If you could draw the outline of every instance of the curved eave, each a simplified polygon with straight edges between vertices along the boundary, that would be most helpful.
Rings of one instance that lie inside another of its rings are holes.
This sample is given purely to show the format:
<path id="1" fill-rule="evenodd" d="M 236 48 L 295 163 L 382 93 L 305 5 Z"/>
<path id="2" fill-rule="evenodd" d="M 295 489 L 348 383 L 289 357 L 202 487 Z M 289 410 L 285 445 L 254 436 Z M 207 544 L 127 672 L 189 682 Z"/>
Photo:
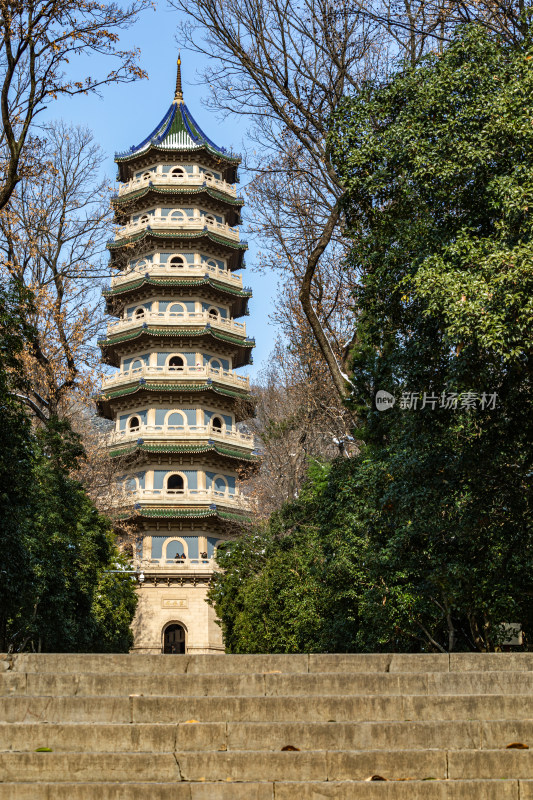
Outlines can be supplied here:
<path id="1" fill-rule="evenodd" d="M 200 329 L 158 328 L 147 325 L 131 332 L 98 341 L 104 360 L 109 359 L 108 363 L 113 366 L 119 366 L 118 358 L 113 359 L 113 353 L 116 346 L 134 341 L 143 337 L 151 338 L 151 337 L 171 339 L 197 339 L 204 337 L 215 340 L 234 348 L 234 362 L 233 367 L 237 368 L 251 363 L 250 357 L 251 351 L 255 346 L 255 340 L 236 337 L 216 331 L 210 327 L 205 327 Z"/>
<path id="2" fill-rule="evenodd" d="M 231 256 L 233 254 L 232 270 L 242 269 L 243 256 L 248 247 L 247 242 L 243 241 L 235 241 L 211 232 L 206 229 L 202 229 L 195 232 L 176 232 L 156 231 L 148 228 L 143 231 L 130 237 L 126 237 L 109 242 L 106 246 L 111 255 L 111 261 L 114 262 L 114 256 L 124 248 L 128 248 L 128 258 L 131 258 L 134 252 L 131 246 L 143 242 L 153 240 L 155 244 L 167 240 L 171 248 L 178 241 L 193 241 L 196 245 L 221 247 Z"/>
<path id="3" fill-rule="evenodd" d="M 101 392 L 96 399 L 97 410 L 102 417 L 109 419 L 114 419 L 113 403 L 125 398 L 132 399 L 137 395 L 144 392 L 177 395 L 189 394 L 212 393 L 216 396 L 227 398 L 234 401 L 239 400 L 243 405 L 243 412 L 236 421 L 240 421 L 252 415 L 255 403 L 249 392 L 228 388 L 226 386 L 207 382 L 196 384 L 184 384 L 138 383 L 134 385 L 120 387 L 108 392 Z"/>
<path id="4" fill-rule="evenodd" d="M 132 512 L 125 512 L 119 515 L 119 519 L 124 521 L 131 519 L 140 520 L 145 519 L 149 520 L 156 519 L 187 519 L 191 520 L 204 519 L 218 519 L 222 522 L 242 524 L 251 522 L 251 517 L 245 512 L 230 512 L 218 507 L 214 508 L 196 509 L 159 507 L 143 507 L 142 504 L 136 504 Z"/>
<path id="5" fill-rule="evenodd" d="M 156 205 L 163 202 L 188 203 L 201 202 L 204 207 L 217 213 L 222 210 L 225 214 L 226 222 L 232 227 L 242 224 L 240 211 L 245 202 L 241 199 L 236 201 L 221 193 L 218 195 L 204 188 L 190 189 L 186 191 L 166 190 L 148 188 L 138 193 L 119 198 L 113 198 L 111 202 L 115 213 L 114 220 L 116 224 L 122 225 L 127 223 L 131 214 L 142 211 L 148 206 Z"/>
<path id="6" fill-rule="evenodd" d="M 224 204 L 232 208 L 242 208 L 245 200 L 241 197 L 234 197 L 219 190 L 214 189 L 206 185 L 201 185 L 197 187 L 181 187 L 175 186 L 166 188 L 152 185 L 145 186 L 145 188 L 133 191 L 129 193 L 113 197 L 111 201 L 118 213 L 123 205 L 134 204 L 138 201 L 151 195 L 166 197 L 176 195 L 180 195 L 180 200 L 183 195 L 190 196 L 205 195 L 216 201 Z M 130 213 L 130 207 L 127 212 Z"/>
<path id="7" fill-rule="evenodd" d="M 150 279 L 142 278 L 114 289 L 104 290 L 103 295 L 105 299 L 107 313 L 115 313 L 134 298 L 144 297 L 143 289 L 171 289 L 175 288 L 189 291 L 192 295 L 205 286 L 231 305 L 231 317 L 236 318 L 247 314 L 248 299 L 252 296 L 251 290 L 236 289 L 225 284 L 207 277 L 200 279 L 182 280 Z M 151 293 L 145 295 L 151 297 Z"/>
<path id="8" fill-rule="evenodd" d="M 144 151 L 127 155 L 115 157 L 115 161 L 118 170 L 117 179 L 122 182 L 127 182 L 133 177 L 134 173 L 158 162 L 191 163 L 200 163 L 204 166 L 218 170 L 222 173 L 224 179 L 229 183 L 235 183 L 239 181 L 238 168 L 241 161 L 240 157 L 221 156 L 202 146 L 186 150 L 165 148 L 152 145 Z"/>
<path id="9" fill-rule="evenodd" d="M 128 164 L 144 156 L 156 154 L 159 157 L 163 156 L 165 160 L 172 157 L 181 156 L 185 153 L 194 153 L 195 155 L 203 151 L 209 156 L 214 157 L 218 162 L 222 162 L 232 166 L 238 166 L 242 160 L 240 156 L 222 152 L 206 143 L 201 143 L 185 148 L 174 148 L 151 143 L 147 148 L 136 150 L 129 152 L 115 154 L 114 160 L 117 165 Z"/>
<path id="10" fill-rule="evenodd" d="M 108 451 L 111 458 L 129 456 L 136 454 L 165 454 L 169 455 L 173 454 L 200 455 L 209 453 L 240 462 L 246 462 L 250 464 L 256 464 L 259 460 L 258 456 L 248 450 L 243 450 L 227 447 L 216 443 L 196 444 L 186 443 L 188 444 L 148 443 L 144 442 L 141 444 L 137 443 L 131 444 L 127 444 Z"/>
<path id="11" fill-rule="evenodd" d="M 185 288 L 191 287 L 194 288 L 206 285 L 216 289 L 224 294 L 229 295 L 247 300 L 252 296 L 252 291 L 248 289 L 238 289 L 231 287 L 224 283 L 215 280 L 205 276 L 203 279 L 191 279 L 171 280 L 152 278 L 146 278 L 138 279 L 115 289 L 108 289 L 103 291 L 103 295 L 106 299 L 123 294 L 128 293 L 144 285 L 160 288 L 168 287 Z"/>

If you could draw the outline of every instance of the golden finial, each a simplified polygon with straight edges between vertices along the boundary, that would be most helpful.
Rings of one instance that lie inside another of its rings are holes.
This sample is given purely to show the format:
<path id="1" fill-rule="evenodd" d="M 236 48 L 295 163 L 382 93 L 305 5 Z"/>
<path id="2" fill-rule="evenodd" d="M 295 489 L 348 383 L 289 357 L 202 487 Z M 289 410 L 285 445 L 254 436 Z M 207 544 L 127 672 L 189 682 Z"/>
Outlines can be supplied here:
<path id="1" fill-rule="evenodd" d="M 176 82 L 175 101 L 182 102 L 183 100 L 183 96 L 181 74 L 181 57 L 179 51 L 177 62 L 177 73 Z"/>

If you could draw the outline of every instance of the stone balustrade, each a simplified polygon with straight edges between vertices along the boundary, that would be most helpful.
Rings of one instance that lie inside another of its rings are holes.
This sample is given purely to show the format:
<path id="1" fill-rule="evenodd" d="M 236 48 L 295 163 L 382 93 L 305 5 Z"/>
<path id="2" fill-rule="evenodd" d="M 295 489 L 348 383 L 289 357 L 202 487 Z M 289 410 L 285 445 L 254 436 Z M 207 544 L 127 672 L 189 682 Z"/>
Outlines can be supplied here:
<path id="1" fill-rule="evenodd" d="M 163 217 L 158 214 L 147 215 L 143 218 L 118 228 L 115 238 L 117 241 L 148 229 L 168 231 L 175 230 L 192 230 L 196 231 L 204 229 L 226 237 L 235 241 L 239 241 L 239 228 L 230 226 L 226 223 L 221 223 L 201 215 L 197 215 L 190 217 L 183 217 L 178 215 Z"/>
<path id="2" fill-rule="evenodd" d="M 237 374 L 231 370 L 218 369 L 208 366 L 188 366 L 184 367 L 150 366 L 143 363 L 142 366 L 118 371 L 115 375 L 103 378 L 103 389 L 107 390 L 114 387 L 136 381 L 142 378 L 160 381 L 176 380 L 189 381 L 193 379 L 208 379 L 248 391 L 249 387 L 249 378 Z"/>
<path id="3" fill-rule="evenodd" d="M 129 317 L 121 319 L 116 322 L 108 324 L 107 329 L 108 337 L 124 331 L 137 328 L 143 324 L 169 326 L 173 325 L 182 327 L 191 325 L 196 326 L 204 326 L 209 325 L 214 328 L 246 337 L 246 325 L 242 322 L 224 318 L 219 315 L 210 315 L 208 311 L 194 312 L 157 312 L 145 311 L 141 313 L 136 313 Z"/>
<path id="4" fill-rule="evenodd" d="M 207 572 L 212 572 L 216 570 L 220 570 L 214 558 L 200 558 L 196 559 L 192 558 L 179 559 L 172 558 L 155 559 L 143 560 L 140 567 L 145 570 L 151 570 L 155 569 L 170 570 L 174 573 L 176 569 L 182 571 L 195 571 L 204 570 Z"/>
<path id="5" fill-rule="evenodd" d="M 229 270 L 206 264 L 169 265 L 157 262 L 144 262 L 131 269 L 122 271 L 111 279 L 111 288 L 115 288 L 121 285 L 130 283 L 148 275 L 150 277 L 180 278 L 189 277 L 198 278 L 206 275 L 220 281 L 225 282 L 235 288 L 242 289 L 242 276 L 234 274 Z"/>
<path id="6" fill-rule="evenodd" d="M 145 177 L 136 178 L 124 183 L 119 186 L 118 195 L 119 197 L 138 190 L 146 188 L 151 185 L 169 188 L 175 186 L 181 188 L 185 187 L 198 188 L 204 186 L 214 188 L 227 194 L 232 197 L 236 197 L 236 187 L 223 180 L 217 179 L 213 177 L 207 177 L 201 173 L 191 175 L 175 176 L 168 174 L 151 173 Z"/>
<path id="7" fill-rule="evenodd" d="M 254 443 L 254 434 L 245 433 L 235 429 L 217 429 L 210 425 L 152 425 L 146 424 L 122 430 L 115 431 L 110 434 L 108 441 L 110 446 L 142 439 L 171 441 L 190 441 L 210 439 L 217 442 L 219 441 L 228 444 L 235 444 L 253 447 Z"/>
<path id="8" fill-rule="evenodd" d="M 212 489 L 186 489 L 182 490 L 174 489 L 148 489 L 138 488 L 125 491 L 125 495 L 135 502 L 142 503 L 143 507 L 148 505 L 165 506 L 181 505 L 188 506 L 192 505 L 196 507 L 217 504 L 243 509 L 247 504 L 246 498 L 236 489 L 232 494 L 228 490 L 222 491 Z"/>

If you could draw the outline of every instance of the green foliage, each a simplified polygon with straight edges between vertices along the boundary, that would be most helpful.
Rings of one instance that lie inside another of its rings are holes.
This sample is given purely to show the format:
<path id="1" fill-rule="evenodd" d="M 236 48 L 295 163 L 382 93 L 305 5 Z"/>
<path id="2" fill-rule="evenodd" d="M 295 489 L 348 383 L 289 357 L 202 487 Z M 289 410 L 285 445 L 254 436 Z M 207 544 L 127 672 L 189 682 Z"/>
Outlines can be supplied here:
<path id="1" fill-rule="evenodd" d="M 372 588 L 362 595 L 360 612 L 372 614 L 375 626 L 361 630 L 360 641 L 365 647 L 390 647 L 396 636 L 439 649 L 493 649 L 501 643 L 501 621 L 520 621 L 533 639 L 528 597 L 533 556 L 531 498 L 532 382 L 531 378 L 533 261 L 532 218 L 528 208 L 533 189 L 533 128 L 531 118 L 533 83 L 529 38 L 520 47 L 503 46 L 479 27 L 464 27 L 442 57 L 431 56 L 384 87 L 367 86 L 360 97 L 345 102 L 333 126 L 330 144 L 338 169 L 347 186 L 346 212 L 353 241 L 349 264 L 362 275 L 355 299 L 361 311 L 353 363 L 358 405 L 376 476 L 373 525 L 368 529 Z M 492 410 L 431 408 L 378 412 L 369 405 L 377 389 L 400 393 L 497 393 L 497 407 Z"/>
<path id="2" fill-rule="evenodd" d="M 354 513 L 351 496 L 347 487 L 346 462 L 336 464 L 334 480 L 329 480 L 330 466 L 313 464 L 307 481 L 298 500 L 286 505 L 272 516 L 268 524 L 220 547 L 218 561 L 225 573 L 218 575 L 209 595 L 222 625 L 227 652 L 234 653 L 259 652 L 340 652 L 352 649 L 357 626 L 352 610 L 354 573 L 352 552 L 358 550 L 357 529 L 332 525 L 332 520 L 351 520 Z"/>
<path id="3" fill-rule="evenodd" d="M 346 191 L 344 211 L 352 245 L 347 267 L 360 277 L 354 298 L 358 322 L 353 358 L 353 407 L 360 421 L 358 436 L 367 443 L 358 458 L 335 461 L 320 478 L 315 471 L 300 497 L 242 543 L 231 546 L 220 562 L 228 569 L 211 594 L 233 652 L 318 650 L 403 651 L 497 650 L 502 644 L 501 622 L 521 623 L 529 648 L 533 641 L 533 618 L 530 604 L 533 557 L 531 483 L 533 270 L 531 199 L 533 195 L 533 61 L 529 37 L 516 47 L 504 45 L 479 27 L 464 27 L 442 55 L 430 55 L 383 86 L 368 84 L 354 97 L 344 101 L 332 122 L 329 149 Z M 461 406 L 461 398 L 466 392 L 497 394 L 496 408 Z M 395 394 L 397 405 L 383 413 L 372 401 L 379 388 Z M 398 401 L 403 392 L 419 396 L 417 411 L 401 408 Z M 439 402 L 443 392 L 459 395 L 457 410 Z M 434 406 L 421 402 L 424 392 L 438 397 Z"/>
<path id="4" fill-rule="evenodd" d="M 79 438 L 64 421 L 51 420 L 47 426 L 34 432 L 16 395 L 16 387 L 24 388 L 17 370 L 16 356 L 22 349 L 25 335 L 20 294 L 13 290 L 0 296 L 0 351 L 5 352 L 8 369 L 0 365 L 0 408 L 2 415 L 2 445 L 0 449 L 0 512 L 3 521 L 0 536 L 0 650 L 32 647 L 46 651 L 128 651 L 131 644 L 130 624 L 135 608 L 135 597 L 130 576 L 111 573 L 107 570 L 123 568 L 108 520 L 98 513 L 80 483 L 69 476 L 84 452 Z"/>

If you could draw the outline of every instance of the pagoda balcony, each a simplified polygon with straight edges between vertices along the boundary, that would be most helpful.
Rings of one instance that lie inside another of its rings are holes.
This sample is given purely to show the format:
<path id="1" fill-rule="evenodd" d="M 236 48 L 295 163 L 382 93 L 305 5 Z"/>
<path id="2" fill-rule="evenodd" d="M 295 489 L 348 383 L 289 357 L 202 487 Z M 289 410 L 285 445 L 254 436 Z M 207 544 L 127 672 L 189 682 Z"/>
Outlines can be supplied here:
<path id="1" fill-rule="evenodd" d="M 217 442 L 242 446 L 249 449 L 254 447 L 254 434 L 245 433 L 235 429 L 217 429 L 210 425 L 181 426 L 175 425 L 150 425 L 146 424 L 125 430 L 115 431 L 109 434 L 108 442 L 109 446 L 145 439 L 152 442 L 167 441 L 171 442 L 180 441 L 203 441 L 210 440 Z"/>
<path id="2" fill-rule="evenodd" d="M 163 174 L 152 173 L 144 177 L 133 179 L 120 185 L 118 192 L 118 197 L 149 187 L 150 185 L 171 188 L 175 186 L 179 188 L 187 187 L 196 188 L 200 188 L 204 186 L 214 188 L 227 194 L 232 197 L 236 197 L 236 187 L 222 180 L 200 174 L 175 176 L 170 174 L 165 175 Z"/>
<path id="3" fill-rule="evenodd" d="M 135 382 L 144 379 L 168 382 L 169 380 L 173 381 L 210 380 L 241 389 L 249 392 L 249 378 L 237 374 L 231 370 L 225 370 L 221 368 L 214 368 L 208 365 L 179 367 L 163 366 L 149 366 L 144 364 L 140 367 L 132 368 L 128 370 L 120 370 L 115 375 L 103 378 L 103 390 L 105 391 L 120 385 Z"/>
<path id="4" fill-rule="evenodd" d="M 220 568 L 214 558 L 202 559 L 190 559 L 162 558 L 160 559 L 143 559 L 140 563 L 140 567 L 145 573 L 150 573 L 154 570 L 174 573 L 177 570 L 181 572 L 209 572 L 220 571 Z"/>
<path id="5" fill-rule="evenodd" d="M 137 504 L 141 503 L 143 508 L 147 508 L 152 505 L 156 507 L 168 506 L 203 507 L 209 508 L 214 505 L 228 506 L 235 509 L 248 510 L 248 499 L 237 490 L 233 493 L 211 489 L 182 490 L 154 489 L 145 489 L 139 488 L 125 493 L 125 497 Z"/>
<path id="6" fill-rule="evenodd" d="M 236 334 L 242 336 L 246 336 L 246 327 L 245 323 L 223 318 L 219 316 L 211 316 L 208 311 L 194 312 L 146 312 L 139 315 L 133 315 L 129 318 L 121 319 L 116 322 L 107 325 L 107 335 L 111 336 L 127 330 L 135 329 L 145 323 L 154 325 L 169 326 L 187 326 L 204 327 L 208 325 L 215 329 Z"/>
<path id="7" fill-rule="evenodd" d="M 214 220 L 209 220 L 206 216 L 197 215 L 185 218 L 169 215 L 165 217 L 155 214 L 146 215 L 146 219 L 128 223 L 117 230 L 115 241 L 132 236 L 137 233 L 149 230 L 174 231 L 196 231 L 207 230 L 239 242 L 239 229 L 231 226 L 226 223 L 221 223 Z"/>
<path id="8" fill-rule="evenodd" d="M 226 282 L 235 288 L 242 289 L 242 276 L 233 274 L 230 270 L 204 264 L 189 264 L 185 266 L 170 266 L 159 262 L 151 263 L 144 262 L 144 265 L 138 265 L 132 269 L 122 271 L 111 279 L 111 289 L 146 277 L 184 278 L 188 277 L 197 278 L 207 276 L 214 278 L 222 282 Z"/>

